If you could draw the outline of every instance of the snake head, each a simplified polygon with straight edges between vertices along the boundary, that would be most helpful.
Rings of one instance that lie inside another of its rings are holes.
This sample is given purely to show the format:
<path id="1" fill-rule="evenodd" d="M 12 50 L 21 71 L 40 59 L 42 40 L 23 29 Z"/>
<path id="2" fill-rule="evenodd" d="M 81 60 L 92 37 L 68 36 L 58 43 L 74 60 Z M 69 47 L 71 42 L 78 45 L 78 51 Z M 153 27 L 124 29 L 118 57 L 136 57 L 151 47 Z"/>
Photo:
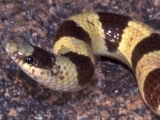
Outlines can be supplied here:
<path id="1" fill-rule="evenodd" d="M 51 54 L 48 52 L 29 43 L 22 41 L 10 41 L 6 43 L 6 47 L 5 48 L 10 57 L 21 67 L 21 65 L 26 64 L 31 65 L 29 66 L 34 66 L 34 67 L 46 69 L 51 68 L 51 65 L 54 60 L 53 58 L 54 58 L 53 54 Z"/>

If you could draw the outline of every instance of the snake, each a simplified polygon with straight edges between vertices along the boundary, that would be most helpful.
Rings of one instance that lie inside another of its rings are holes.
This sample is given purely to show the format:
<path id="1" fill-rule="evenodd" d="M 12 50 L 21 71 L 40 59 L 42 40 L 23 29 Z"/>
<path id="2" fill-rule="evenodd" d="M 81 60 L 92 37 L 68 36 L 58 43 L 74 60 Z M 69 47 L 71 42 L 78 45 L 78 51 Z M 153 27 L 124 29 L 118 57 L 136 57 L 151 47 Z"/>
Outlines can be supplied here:
<path id="1" fill-rule="evenodd" d="M 60 25 L 57 29 L 53 38 L 53 53 L 51 53 L 34 45 L 29 42 L 26 42 L 20 39 L 12 40 L 8 40 L 5 45 L 5 48 L 8 54 L 15 63 L 27 74 L 33 79 L 39 83 L 50 89 L 54 91 L 68 92 L 72 92 L 79 91 L 83 89 L 88 86 L 92 79 L 94 73 L 95 67 L 95 62 L 98 56 L 102 56 L 112 58 L 124 63 L 132 70 L 137 80 L 139 90 L 144 101 L 155 114 L 160 115 L 160 32 L 151 27 L 143 22 L 132 18 L 128 16 L 113 13 L 99 12 L 84 12 L 70 17 Z"/>

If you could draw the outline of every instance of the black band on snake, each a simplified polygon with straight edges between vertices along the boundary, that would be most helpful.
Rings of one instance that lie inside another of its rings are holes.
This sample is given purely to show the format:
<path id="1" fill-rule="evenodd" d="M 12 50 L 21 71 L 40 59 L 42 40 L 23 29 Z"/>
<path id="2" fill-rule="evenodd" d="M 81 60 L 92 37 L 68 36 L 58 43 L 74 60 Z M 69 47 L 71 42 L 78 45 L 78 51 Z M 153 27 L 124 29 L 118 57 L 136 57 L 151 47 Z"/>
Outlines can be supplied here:
<path id="1" fill-rule="evenodd" d="M 53 53 L 48 53 L 48 52 L 30 44 L 22 41 L 8 41 L 6 44 L 6 50 L 10 56 L 18 65 L 24 71 L 35 80 L 47 87 L 53 90 L 68 92 L 72 92 L 81 90 L 87 86 L 90 82 L 92 78 L 94 71 L 94 67 L 96 56 L 104 56 L 113 58 L 118 60 L 124 63 L 130 67 L 134 74 L 135 74 L 141 95 L 145 102 L 156 114 L 160 115 L 160 33 L 142 22 L 133 19 L 129 17 L 115 14 L 99 12 L 91 12 L 89 13 L 84 13 L 73 16 L 69 18 L 60 26 L 55 34 L 54 38 Z"/>

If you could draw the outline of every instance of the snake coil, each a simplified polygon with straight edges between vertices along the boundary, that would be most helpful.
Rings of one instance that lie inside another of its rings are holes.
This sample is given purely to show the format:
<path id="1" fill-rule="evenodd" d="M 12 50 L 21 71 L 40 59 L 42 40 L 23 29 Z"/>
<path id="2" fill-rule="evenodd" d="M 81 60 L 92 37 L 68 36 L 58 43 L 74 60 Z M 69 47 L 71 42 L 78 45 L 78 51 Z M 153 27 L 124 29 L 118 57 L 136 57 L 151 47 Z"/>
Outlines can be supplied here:
<path id="1" fill-rule="evenodd" d="M 121 61 L 130 67 L 136 77 L 140 92 L 145 102 L 156 114 L 160 115 L 160 33 L 149 26 L 141 22 L 126 16 L 119 15 L 110 13 L 98 12 L 92 12 L 90 13 L 84 13 L 73 16 L 69 18 L 60 26 L 55 34 L 54 39 L 53 54 L 49 53 L 48 52 L 30 44 L 25 42 L 15 41 L 8 41 L 5 47 L 7 52 L 12 59 L 17 63 L 19 67 L 35 80 L 47 87 L 53 90 L 62 91 L 77 91 L 82 89 L 86 87 L 90 82 L 93 75 L 94 71 L 95 56 L 105 56 L 117 59 L 117 60 Z"/>

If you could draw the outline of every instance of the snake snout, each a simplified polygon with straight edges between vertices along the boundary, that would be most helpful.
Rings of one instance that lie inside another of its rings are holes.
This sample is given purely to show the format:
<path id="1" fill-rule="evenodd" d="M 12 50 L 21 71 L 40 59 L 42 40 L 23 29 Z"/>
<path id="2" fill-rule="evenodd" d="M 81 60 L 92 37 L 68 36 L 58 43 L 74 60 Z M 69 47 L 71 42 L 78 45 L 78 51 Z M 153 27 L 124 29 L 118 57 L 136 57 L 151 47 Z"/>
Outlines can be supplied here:
<path id="1" fill-rule="evenodd" d="M 8 41 L 5 46 L 5 48 L 7 52 L 12 58 L 13 59 L 18 60 L 19 59 L 23 59 L 27 56 L 31 55 L 34 49 L 32 48 L 34 47 L 30 46 L 32 45 L 26 42 L 21 41 L 21 42 L 17 40 L 18 41 Z"/>

